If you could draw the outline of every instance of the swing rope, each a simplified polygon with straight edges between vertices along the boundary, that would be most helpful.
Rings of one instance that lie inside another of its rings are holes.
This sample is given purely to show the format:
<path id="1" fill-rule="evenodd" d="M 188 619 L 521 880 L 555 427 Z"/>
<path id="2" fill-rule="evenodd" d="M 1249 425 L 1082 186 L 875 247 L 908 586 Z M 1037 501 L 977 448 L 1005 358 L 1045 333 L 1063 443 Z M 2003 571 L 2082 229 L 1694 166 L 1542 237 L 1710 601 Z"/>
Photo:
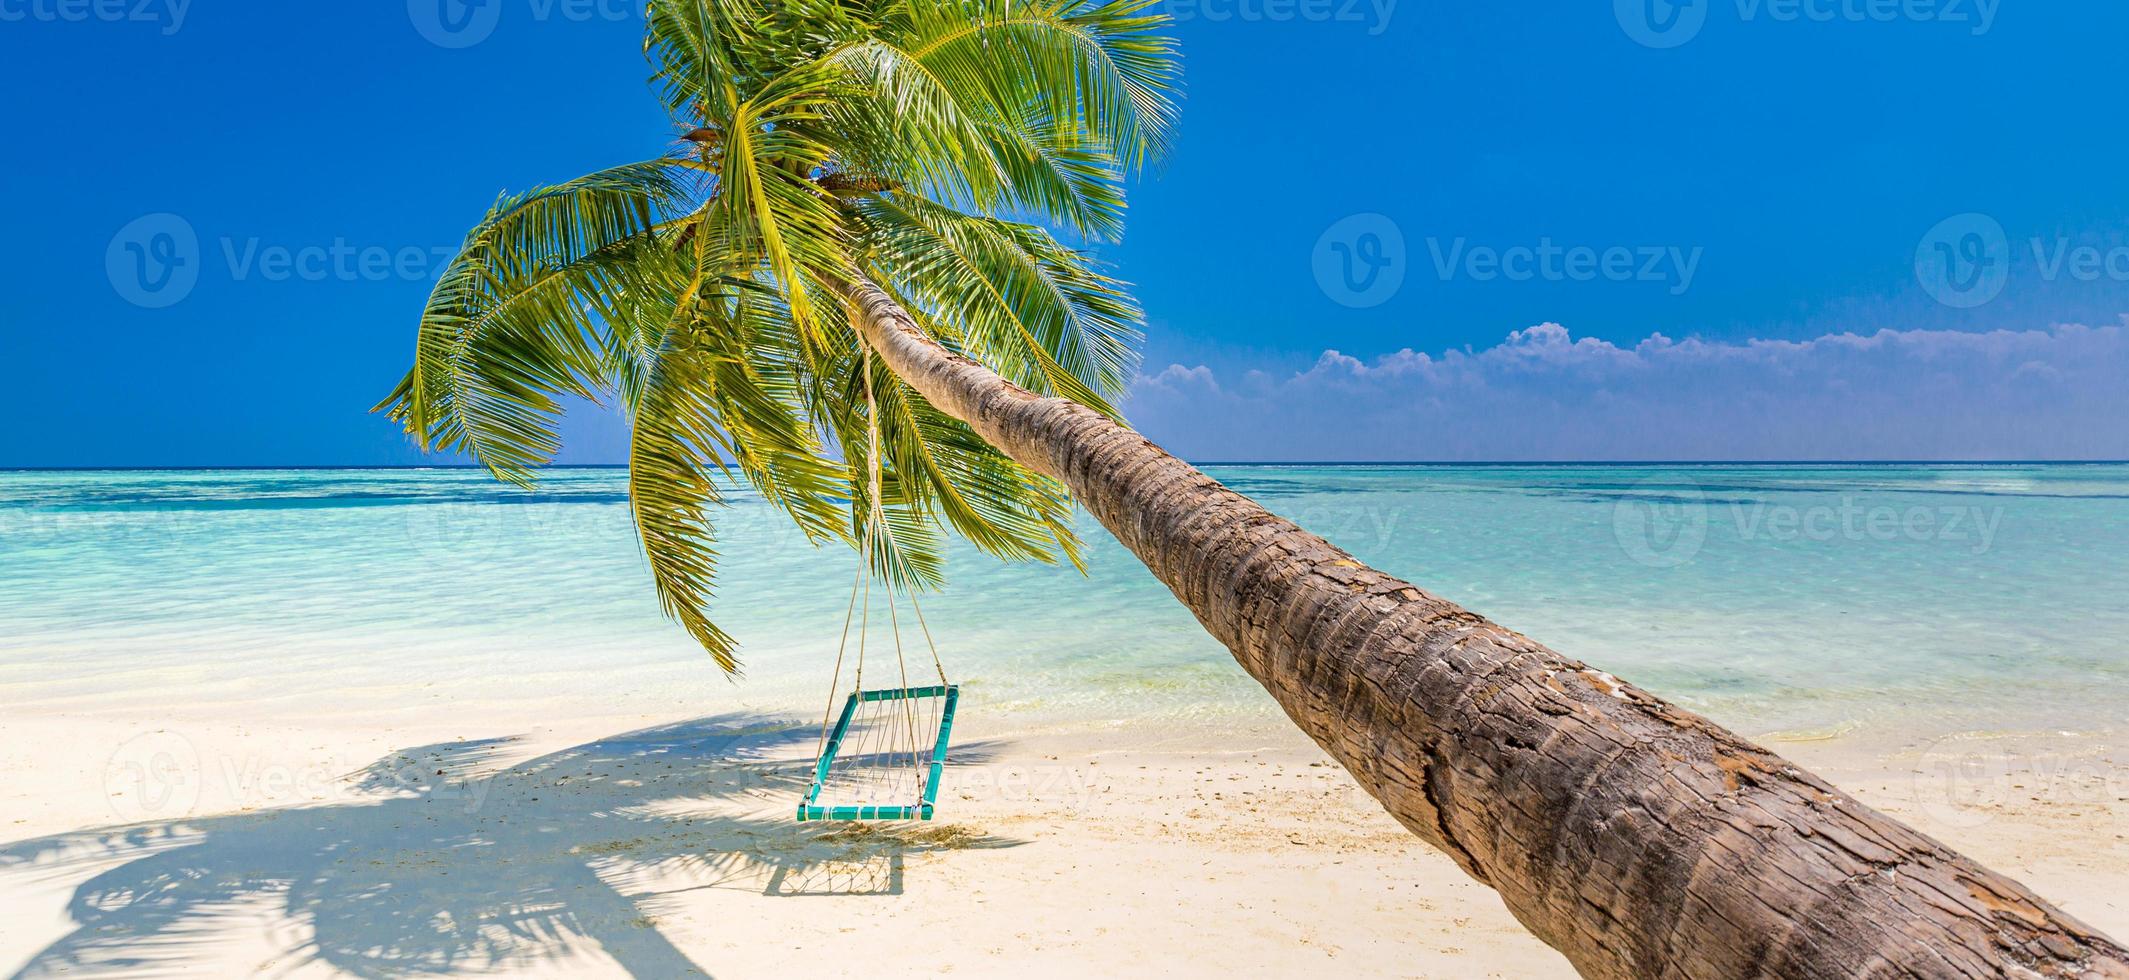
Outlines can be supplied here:
<path id="1" fill-rule="evenodd" d="M 874 387 L 873 351 L 864 345 L 861 365 L 866 411 L 866 505 L 860 526 L 859 559 L 839 641 L 831 687 L 816 751 L 816 778 L 806 803 L 813 803 L 832 787 L 838 796 L 855 791 L 854 800 L 869 801 L 913 815 L 921 804 L 928 819 L 932 796 L 930 783 L 937 775 L 955 696 L 914 589 L 896 589 L 892 573 L 880 577 L 889 631 L 894 645 L 899 689 L 867 692 L 863 682 L 872 610 L 872 564 L 899 556 L 893 529 L 885 514 L 878 399 Z M 939 688 L 920 691 L 910 686 L 906 652 L 900 636 L 897 591 L 908 599 L 939 681 Z M 844 695 L 840 682 L 853 625 L 858 626 L 853 686 Z M 893 716 L 859 725 L 857 717 L 867 704 L 889 702 Z M 922 742 L 923 731 L 939 731 L 935 747 Z M 835 711 L 838 700 L 845 704 L 840 722 Z M 905 782 L 896 778 L 905 772 L 912 778 Z M 809 809 L 802 804 L 801 819 Z"/>

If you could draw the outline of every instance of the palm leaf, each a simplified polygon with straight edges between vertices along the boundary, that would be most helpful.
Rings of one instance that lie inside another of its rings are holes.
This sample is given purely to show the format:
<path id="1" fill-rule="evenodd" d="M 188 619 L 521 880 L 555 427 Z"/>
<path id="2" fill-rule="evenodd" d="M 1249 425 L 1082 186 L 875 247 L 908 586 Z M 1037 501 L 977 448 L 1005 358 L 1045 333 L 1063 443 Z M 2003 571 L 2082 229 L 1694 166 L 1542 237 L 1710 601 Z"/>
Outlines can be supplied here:
<path id="1" fill-rule="evenodd" d="M 1002 559 L 1081 562 L 1065 488 L 1016 464 L 866 356 L 844 295 L 860 279 L 878 283 L 939 341 L 1036 391 L 1076 399 L 1106 412 L 1133 372 L 1141 314 L 1121 283 L 1048 229 L 1082 240 L 1114 240 L 1122 234 L 1123 174 L 1165 154 L 1173 139 L 1176 52 L 1149 0 L 647 0 L 644 49 L 657 95 L 681 135 L 673 155 L 501 199 L 472 231 L 424 306 L 413 366 L 381 405 L 428 449 L 465 451 L 502 479 L 522 485 L 561 448 L 556 421 L 568 399 L 613 397 L 629 418 L 630 505 L 661 606 L 727 670 L 736 669 L 736 643 L 711 617 L 719 555 L 713 516 L 733 486 L 749 486 L 817 542 L 835 539 L 866 549 L 861 559 L 899 590 L 942 585 L 950 535 Z"/>

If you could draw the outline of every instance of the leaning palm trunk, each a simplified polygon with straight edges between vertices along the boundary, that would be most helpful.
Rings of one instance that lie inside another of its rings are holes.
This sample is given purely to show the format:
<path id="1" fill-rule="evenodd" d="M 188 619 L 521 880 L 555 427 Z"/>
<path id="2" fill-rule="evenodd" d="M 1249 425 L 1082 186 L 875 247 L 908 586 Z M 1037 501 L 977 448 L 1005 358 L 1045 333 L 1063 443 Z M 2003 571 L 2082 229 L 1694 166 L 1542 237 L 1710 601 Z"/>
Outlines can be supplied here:
<path id="1" fill-rule="evenodd" d="M 1408 828 L 1497 892 L 1522 923 L 1590 977 L 2129 977 L 2129 952 L 2013 882 L 1859 802 L 1789 762 L 1708 721 L 1362 563 L 1099 414 L 1065 399 L 1039 397 L 934 344 L 885 293 L 865 283 L 850 291 L 857 329 L 898 376 L 1022 464 L 1065 482 L 1087 509 L 1162 580 L 1302 728 Z"/>

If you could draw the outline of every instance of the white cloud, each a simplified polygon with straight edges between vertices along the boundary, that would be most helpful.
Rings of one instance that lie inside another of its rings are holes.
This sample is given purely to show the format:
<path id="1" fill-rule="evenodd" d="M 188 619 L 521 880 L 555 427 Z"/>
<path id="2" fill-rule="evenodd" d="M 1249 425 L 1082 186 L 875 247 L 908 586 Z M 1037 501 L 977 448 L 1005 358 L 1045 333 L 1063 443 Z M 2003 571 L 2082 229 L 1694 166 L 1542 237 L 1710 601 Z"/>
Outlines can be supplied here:
<path id="1" fill-rule="evenodd" d="M 1254 371 L 1228 382 L 1204 367 L 1173 366 L 1136 379 L 1127 408 L 1134 424 L 1185 457 L 1207 460 L 1935 459 L 2129 458 L 2129 328 L 2068 324 L 2044 330 L 1975 332 L 1920 330 L 1828 335 L 1806 340 L 1682 341 L 1655 334 L 1629 347 L 1571 334 L 1557 323 L 1512 332 L 1496 347 L 1431 354 L 1407 349 L 1366 361 L 1329 349 L 1308 369 L 1282 379 Z"/>

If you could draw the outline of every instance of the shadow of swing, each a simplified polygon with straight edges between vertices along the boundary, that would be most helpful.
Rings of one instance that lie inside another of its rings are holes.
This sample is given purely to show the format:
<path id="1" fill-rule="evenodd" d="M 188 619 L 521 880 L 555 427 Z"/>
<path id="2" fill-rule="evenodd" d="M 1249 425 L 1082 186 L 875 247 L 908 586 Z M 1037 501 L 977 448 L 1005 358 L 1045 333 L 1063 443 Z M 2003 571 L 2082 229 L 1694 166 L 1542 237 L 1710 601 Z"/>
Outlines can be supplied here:
<path id="1" fill-rule="evenodd" d="M 901 845 L 887 848 L 855 848 L 801 865 L 786 863 L 776 865 L 763 890 L 763 894 L 770 897 L 893 896 L 903 895 L 905 864 Z"/>
<path id="2" fill-rule="evenodd" d="M 772 897 L 901 895 L 908 854 L 1011 847 L 1023 843 L 946 824 L 798 824 L 789 812 L 806 785 L 817 726 L 727 715 L 619 735 L 514 763 L 516 739 L 437 744 L 396 751 L 349 776 L 355 801 L 86 830 L 0 845 L 0 874 L 89 878 L 73 890 L 67 912 L 77 927 L 33 956 L 16 977 L 182 972 L 264 901 L 308 928 L 310 936 L 278 958 L 289 967 L 315 962 L 362 977 L 399 977 L 557 962 L 597 950 L 635 976 L 708 975 L 656 927 L 657 912 L 682 892 L 738 888 Z M 982 762 L 996 747 L 980 744 L 954 750 L 956 762 Z"/>
<path id="3" fill-rule="evenodd" d="M 769 897 L 893 896 L 902 894 L 907 854 L 924 852 L 1015 847 L 1024 842 L 977 833 L 952 824 L 895 824 L 853 823 L 812 837 L 803 860 L 776 863 L 762 892 Z"/>

